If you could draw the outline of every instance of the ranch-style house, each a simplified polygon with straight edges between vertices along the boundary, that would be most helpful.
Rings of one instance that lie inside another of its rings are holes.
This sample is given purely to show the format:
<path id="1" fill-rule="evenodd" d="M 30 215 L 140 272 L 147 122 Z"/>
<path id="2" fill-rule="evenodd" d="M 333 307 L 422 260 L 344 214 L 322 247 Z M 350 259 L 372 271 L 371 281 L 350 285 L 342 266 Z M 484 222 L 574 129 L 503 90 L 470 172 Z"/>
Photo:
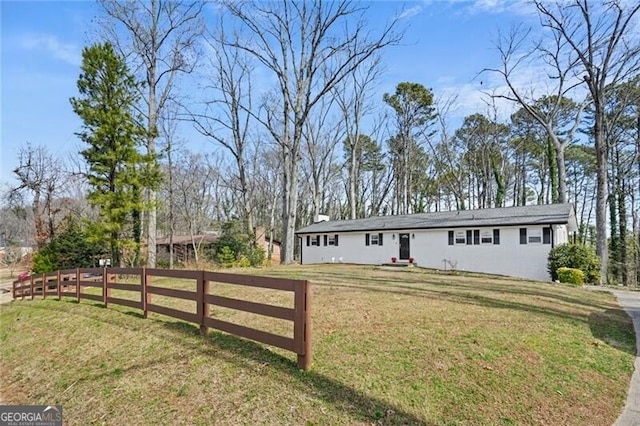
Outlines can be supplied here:
<path id="1" fill-rule="evenodd" d="M 401 263 L 413 262 L 427 268 L 478 272 L 503 275 L 536 280 L 550 280 L 547 265 L 548 255 L 552 247 L 569 242 L 569 235 L 577 230 L 577 224 L 572 204 L 551 204 L 472 210 L 371 217 L 364 219 L 331 221 L 326 217 L 296 232 L 301 242 L 301 264 L 328 263 L 383 264 L 394 262 Z"/>

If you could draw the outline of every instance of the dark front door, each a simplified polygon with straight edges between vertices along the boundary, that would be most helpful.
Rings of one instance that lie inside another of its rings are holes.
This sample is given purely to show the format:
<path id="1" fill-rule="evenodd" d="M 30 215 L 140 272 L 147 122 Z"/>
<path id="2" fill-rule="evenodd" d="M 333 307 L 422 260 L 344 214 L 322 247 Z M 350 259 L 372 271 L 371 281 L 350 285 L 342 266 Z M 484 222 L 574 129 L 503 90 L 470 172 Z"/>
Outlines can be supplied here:
<path id="1" fill-rule="evenodd" d="M 406 233 L 408 234 L 399 234 L 400 247 L 399 250 L 399 256 L 400 260 L 408 260 L 410 257 L 410 234 Z"/>

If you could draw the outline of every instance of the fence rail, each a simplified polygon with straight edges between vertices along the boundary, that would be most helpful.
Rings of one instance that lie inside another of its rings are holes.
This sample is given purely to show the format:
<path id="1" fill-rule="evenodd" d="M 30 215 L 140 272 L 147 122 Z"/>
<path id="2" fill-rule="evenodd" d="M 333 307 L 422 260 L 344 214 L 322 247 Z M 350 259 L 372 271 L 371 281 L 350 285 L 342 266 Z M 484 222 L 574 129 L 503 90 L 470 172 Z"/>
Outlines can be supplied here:
<path id="1" fill-rule="evenodd" d="M 79 302 L 84 299 L 102 302 L 106 308 L 110 304 L 116 304 L 142 310 L 144 318 L 151 312 L 198 324 L 203 334 L 211 328 L 284 349 L 296 353 L 298 366 L 306 371 L 310 368 L 312 357 L 311 345 L 310 300 L 311 293 L 308 281 L 205 271 L 149 269 L 145 268 L 79 268 L 58 271 L 51 273 L 34 275 L 23 280 L 18 280 L 13 283 L 13 299 L 24 299 L 28 296 L 32 301 L 36 296 L 47 297 L 73 297 Z M 293 322 L 293 338 L 279 335 L 210 317 L 210 305 Z M 294 308 L 283 307 L 216 295 L 210 293 L 212 283 L 221 283 L 290 292 L 294 293 Z M 152 303 L 152 295 L 196 302 L 196 313 L 184 311 Z M 194 280 L 196 291 L 171 288 L 152 285 L 153 277 L 159 277 Z M 111 290 L 125 291 L 138 294 L 137 300 L 124 299 L 111 296 Z M 139 284 L 118 282 L 119 277 L 138 277 Z M 101 294 L 84 293 L 86 287 L 101 288 Z"/>

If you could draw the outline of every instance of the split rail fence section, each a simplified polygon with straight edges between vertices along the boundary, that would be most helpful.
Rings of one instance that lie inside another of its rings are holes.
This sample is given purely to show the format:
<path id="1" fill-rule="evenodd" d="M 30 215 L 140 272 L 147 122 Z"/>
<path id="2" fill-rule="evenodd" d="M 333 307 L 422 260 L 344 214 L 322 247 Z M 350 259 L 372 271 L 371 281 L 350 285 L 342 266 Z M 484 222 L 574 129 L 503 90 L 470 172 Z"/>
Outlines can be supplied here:
<path id="1" fill-rule="evenodd" d="M 13 283 L 13 299 L 57 297 L 59 301 L 64 297 L 75 297 L 79 303 L 83 298 L 100 302 L 106 307 L 110 304 L 118 304 L 143 311 L 144 319 L 150 311 L 200 325 L 201 332 L 205 333 L 211 328 L 280 348 L 296 353 L 298 367 L 308 371 L 311 364 L 310 284 L 306 281 L 204 271 L 182 270 L 168 270 L 144 268 L 84 268 L 65 270 L 44 274 L 34 275 L 24 280 L 18 280 Z M 289 308 L 265 304 L 210 294 L 211 284 L 216 282 L 243 286 L 294 292 L 294 308 Z M 274 334 L 210 317 L 210 309 L 212 305 L 294 322 L 293 323 L 293 338 Z M 196 313 L 187 312 L 152 303 L 152 294 L 196 302 Z M 196 291 L 192 291 L 154 286 L 152 277 L 162 277 L 195 280 Z M 129 300 L 110 296 L 113 289 L 140 293 L 138 300 Z M 116 282 L 119 276 L 139 277 L 139 284 Z M 83 291 L 87 287 L 96 287 L 102 290 L 102 294 L 90 294 Z"/>

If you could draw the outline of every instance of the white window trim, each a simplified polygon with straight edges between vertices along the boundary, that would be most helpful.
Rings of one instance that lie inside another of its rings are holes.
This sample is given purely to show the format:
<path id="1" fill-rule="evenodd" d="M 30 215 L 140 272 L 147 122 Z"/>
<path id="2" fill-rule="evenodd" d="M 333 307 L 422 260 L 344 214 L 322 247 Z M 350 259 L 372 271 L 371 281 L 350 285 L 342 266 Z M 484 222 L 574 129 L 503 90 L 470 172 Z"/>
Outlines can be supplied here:
<path id="1" fill-rule="evenodd" d="M 490 245 L 488 244 L 493 244 L 493 230 L 482 230 L 480 233 L 480 243 Z M 487 239 L 487 241 L 484 240 Z"/>
<path id="2" fill-rule="evenodd" d="M 527 231 L 527 243 L 530 244 L 542 244 L 543 242 L 543 233 L 541 229 L 531 228 L 530 227 Z"/>

